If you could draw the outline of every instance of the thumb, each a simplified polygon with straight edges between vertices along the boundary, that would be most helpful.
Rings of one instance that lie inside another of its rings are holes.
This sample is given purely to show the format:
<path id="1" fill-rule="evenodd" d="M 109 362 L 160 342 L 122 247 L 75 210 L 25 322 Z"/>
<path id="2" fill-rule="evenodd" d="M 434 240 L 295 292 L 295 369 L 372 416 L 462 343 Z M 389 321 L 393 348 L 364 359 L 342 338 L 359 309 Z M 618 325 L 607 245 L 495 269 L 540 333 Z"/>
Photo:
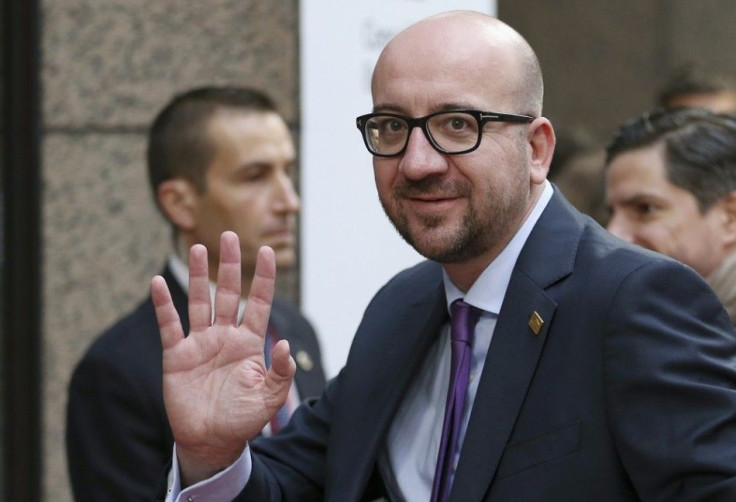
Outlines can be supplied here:
<path id="1" fill-rule="evenodd" d="M 271 356 L 271 364 L 266 376 L 266 382 L 273 398 L 277 403 L 276 409 L 280 409 L 286 401 L 288 394 L 296 369 L 296 364 L 290 353 L 289 344 L 287 340 L 279 340 L 273 348 Z"/>

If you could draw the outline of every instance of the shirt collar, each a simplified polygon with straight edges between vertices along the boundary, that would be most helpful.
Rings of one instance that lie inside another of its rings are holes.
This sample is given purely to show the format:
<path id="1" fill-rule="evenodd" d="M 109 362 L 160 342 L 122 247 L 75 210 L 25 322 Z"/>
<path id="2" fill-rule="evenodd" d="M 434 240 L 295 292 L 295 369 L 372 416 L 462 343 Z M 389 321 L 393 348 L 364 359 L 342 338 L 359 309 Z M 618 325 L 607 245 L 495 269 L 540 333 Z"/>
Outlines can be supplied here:
<path id="1" fill-rule="evenodd" d="M 545 180 L 542 194 L 527 218 L 511 240 L 502 251 L 488 266 L 481 274 L 468 291 L 464 294 L 451 280 L 443 269 L 443 275 L 448 311 L 455 300 L 462 298 L 468 303 L 484 311 L 495 314 L 499 313 L 515 264 L 527 239 L 536 223 L 552 197 L 553 191 L 551 184 Z"/>
<path id="2" fill-rule="evenodd" d="M 188 278 L 189 274 L 187 265 L 174 253 L 170 253 L 167 264 L 173 276 L 184 292 L 188 294 Z"/>

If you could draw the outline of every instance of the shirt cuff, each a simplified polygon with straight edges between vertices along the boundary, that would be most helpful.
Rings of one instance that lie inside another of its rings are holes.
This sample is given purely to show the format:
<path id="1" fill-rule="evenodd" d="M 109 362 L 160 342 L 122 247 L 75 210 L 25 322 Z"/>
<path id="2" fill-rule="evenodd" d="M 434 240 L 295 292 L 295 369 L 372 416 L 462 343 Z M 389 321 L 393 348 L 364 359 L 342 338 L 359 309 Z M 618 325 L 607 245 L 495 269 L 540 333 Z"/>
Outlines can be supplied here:
<path id="1" fill-rule="evenodd" d="M 232 500 L 243 490 L 250 477 L 252 469 L 252 461 L 247 443 L 241 456 L 232 464 L 224 470 L 181 491 L 181 481 L 179 472 L 178 459 L 176 453 L 176 444 L 174 444 L 173 453 L 172 469 L 169 475 L 168 489 L 165 502 L 219 502 L 223 500 Z"/>

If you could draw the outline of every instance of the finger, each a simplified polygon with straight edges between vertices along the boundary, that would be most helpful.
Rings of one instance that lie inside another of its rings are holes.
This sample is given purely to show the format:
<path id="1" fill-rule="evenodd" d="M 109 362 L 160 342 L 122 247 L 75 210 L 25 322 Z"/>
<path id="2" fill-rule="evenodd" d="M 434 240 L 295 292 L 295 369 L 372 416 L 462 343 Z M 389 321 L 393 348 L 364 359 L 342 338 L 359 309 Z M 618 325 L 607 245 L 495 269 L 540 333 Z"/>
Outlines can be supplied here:
<path id="1" fill-rule="evenodd" d="M 157 275 L 151 280 L 151 294 L 160 333 L 163 348 L 166 349 L 171 347 L 184 338 L 184 333 L 181 324 L 179 316 L 173 304 L 170 293 L 164 278 Z"/>
<path id="2" fill-rule="evenodd" d="M 296 364 L 290 353 L 289 341 L 281 339 L 273 348 L 271 363 L 269 370 L 269 376 L 274 382 L 290 384 L 296 370 Z"/>
<path id="3" fill-rule="evenodd" d="M 190 332 L 196 332 L 201 331 L 210 326 L 212 321 L 209 279 L 209 271 L 207 250 L 202 244 L 196 244 L 191 247 L 189 254 L 189 281 L 188 304 L 190 327 Z"/>
<path id="4" fill-rule="evenodd" d="M 275 256 L 273 251 L 270 247 L 264 246 L 259 249 L 257 257 L 255 271 L 243 318 L 243 326 L 252 333 L 264 337 L 267 329 L 274 292 L 276 275 Z"/>
<path id="5" fill-rule="evenodd" d="M 280 340 L 273 348 L 271 364 L 266 377 L 266 384 L 273 398 L 273 403 L 276 410 L 280 409 L 286 401 L 288 394 L 296 369 L 296 364 L 290 353 L 288 341 L 284 340 Z"/>
<path id="6" fill-rule="evenodd" d="M 214 324 L 236 326 L 238 310 L 241 296 L 241 254 L 238 235 L 231 231 L 226 231 L 221 235 L 220 246 L 220 258 L 218 270 L 217 287 L 215 297 L 215 315 Z"/>

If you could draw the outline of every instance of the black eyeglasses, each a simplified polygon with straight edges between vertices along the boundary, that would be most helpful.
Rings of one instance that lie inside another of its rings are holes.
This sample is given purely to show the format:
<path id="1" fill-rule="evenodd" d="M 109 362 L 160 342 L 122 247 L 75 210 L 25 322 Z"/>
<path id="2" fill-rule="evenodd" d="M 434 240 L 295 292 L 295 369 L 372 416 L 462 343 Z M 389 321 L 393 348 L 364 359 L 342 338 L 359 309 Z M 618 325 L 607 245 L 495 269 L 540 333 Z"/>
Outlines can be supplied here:
<path id="1" fill-rule="evenodd" d="M 498 122 L 527 123 L 533 121 L 534 117 L 526 115 L 489 112 L 465 110 L 444 111 L 433 113 L 417 119 L 391 113 L 373 113 L 360 116 L 356 119 L 357 127 L 361 131 L 365 145 L 371 154 L 382 157 L 390 157 L 402 154 L 406 148 L 412 129 L 419 126 L 429 142 L 437 151 L 447 154 L 463 154 L 477 149 L 481 141 L 483 127 L 486 122 Z"/>

